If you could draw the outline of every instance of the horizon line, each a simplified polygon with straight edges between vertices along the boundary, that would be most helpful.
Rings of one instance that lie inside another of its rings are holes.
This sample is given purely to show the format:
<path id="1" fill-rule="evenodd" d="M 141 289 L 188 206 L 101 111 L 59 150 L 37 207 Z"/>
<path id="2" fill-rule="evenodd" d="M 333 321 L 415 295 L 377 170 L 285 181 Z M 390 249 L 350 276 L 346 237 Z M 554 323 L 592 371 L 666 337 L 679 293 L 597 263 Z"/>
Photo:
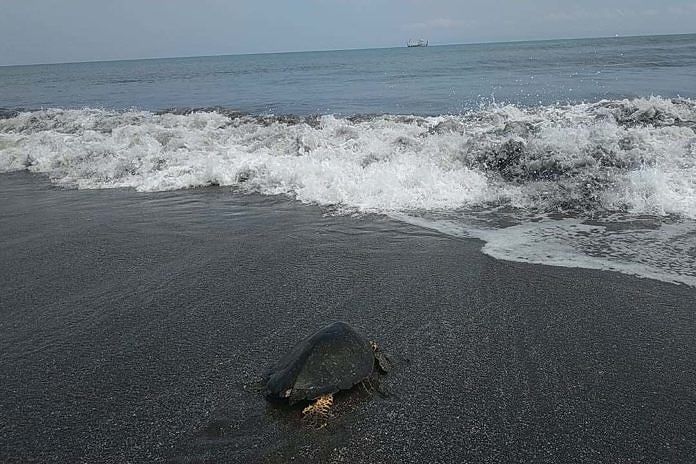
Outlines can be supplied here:
<path id="1" fill-rule="evenodd" d="M 13 64 L 0 64 L 0 68 L 11 67 L 46 66 L 78 64 L 108 63 L 163 60 L 224 57 L 289 54 L 332 52 L 393 49 L 400 48 L 405 48 L 405 46 L 379 46 L 381 47 L 328 49 L 306 50 L 294 50 L 259 52 L 225 53 L 215 54 L 170 56 L 150 57 L 103 59 L 58 62 Z M 489 41 L 445 43 L 428 44 L 429 47 L 452 46 L 465 45 L 469 46 L 493 44 L 524 43 L 560 41 L 603 39 L 622 39 L 646 37 L 663 37 L 696 35 L 696 32 L 682 33 L 631 35 L 598 36 L 586 37 L 567 37 L 536 39 L 493 40 Z"/>

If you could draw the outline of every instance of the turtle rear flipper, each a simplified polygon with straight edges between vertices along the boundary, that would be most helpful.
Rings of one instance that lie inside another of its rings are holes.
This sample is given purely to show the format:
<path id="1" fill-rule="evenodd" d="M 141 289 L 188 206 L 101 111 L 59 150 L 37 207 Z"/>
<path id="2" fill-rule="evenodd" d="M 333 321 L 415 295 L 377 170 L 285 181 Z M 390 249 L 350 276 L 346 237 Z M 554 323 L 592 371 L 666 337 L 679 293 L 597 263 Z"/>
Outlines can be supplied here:
<path id="1" fill-rule="evenodd" d="M 323 428 L 326 424 L 325 420 L 329 417 L 331 408 L 334 402 L 332 394 L 327 394 L 319 397 L 311 404 L 303 409 L 303 419 L 317 428 Z"/>

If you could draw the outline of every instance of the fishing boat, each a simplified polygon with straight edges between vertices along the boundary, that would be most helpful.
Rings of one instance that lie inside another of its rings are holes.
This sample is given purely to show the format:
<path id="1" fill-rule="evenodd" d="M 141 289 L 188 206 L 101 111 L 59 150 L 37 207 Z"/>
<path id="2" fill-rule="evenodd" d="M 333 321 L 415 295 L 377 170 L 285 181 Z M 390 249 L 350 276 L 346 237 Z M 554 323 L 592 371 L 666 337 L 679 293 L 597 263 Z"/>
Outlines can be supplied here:
<path id="1" fill-rule="evenodd" d="M 407 42 L 407 47 L 427 47 L 428 45 L 428 41 L 423 39 L 414 40 L 412 39 Z"/>

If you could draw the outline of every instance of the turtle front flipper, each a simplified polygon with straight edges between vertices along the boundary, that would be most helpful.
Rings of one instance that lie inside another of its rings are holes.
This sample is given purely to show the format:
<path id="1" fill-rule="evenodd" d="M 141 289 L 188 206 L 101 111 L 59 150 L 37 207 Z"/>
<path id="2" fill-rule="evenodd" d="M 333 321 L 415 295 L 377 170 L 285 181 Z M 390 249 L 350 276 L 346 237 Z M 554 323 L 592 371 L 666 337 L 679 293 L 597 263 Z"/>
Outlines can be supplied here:
<path id="1" fill-rule="evenodd" d="M 334 402 L 332 394 L 327 394 L 319 397 L 311 404 L 303 409 L 303 418 L 316 426 L 320 428 L 326 425 L 324 421 L 329 417 L 329 411 Z"/>

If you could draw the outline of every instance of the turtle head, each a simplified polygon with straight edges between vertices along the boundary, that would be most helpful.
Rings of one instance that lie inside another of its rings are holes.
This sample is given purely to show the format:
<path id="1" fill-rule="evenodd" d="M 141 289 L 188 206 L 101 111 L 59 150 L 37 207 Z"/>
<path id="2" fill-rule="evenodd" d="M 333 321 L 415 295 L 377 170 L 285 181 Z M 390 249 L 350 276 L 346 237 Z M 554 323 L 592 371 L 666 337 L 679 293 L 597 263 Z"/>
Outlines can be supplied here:
<path id="1" fill-rule="evenodd" d="M 375 363 L 378 368 L 380 372 L 385 373 L 389 372 L 392 368 L 392 362 L 386 354 L 380 350 L 379 346 L 375 341 L 370 341 L 370 344 L 373 350 L 375 359 Z"/>

